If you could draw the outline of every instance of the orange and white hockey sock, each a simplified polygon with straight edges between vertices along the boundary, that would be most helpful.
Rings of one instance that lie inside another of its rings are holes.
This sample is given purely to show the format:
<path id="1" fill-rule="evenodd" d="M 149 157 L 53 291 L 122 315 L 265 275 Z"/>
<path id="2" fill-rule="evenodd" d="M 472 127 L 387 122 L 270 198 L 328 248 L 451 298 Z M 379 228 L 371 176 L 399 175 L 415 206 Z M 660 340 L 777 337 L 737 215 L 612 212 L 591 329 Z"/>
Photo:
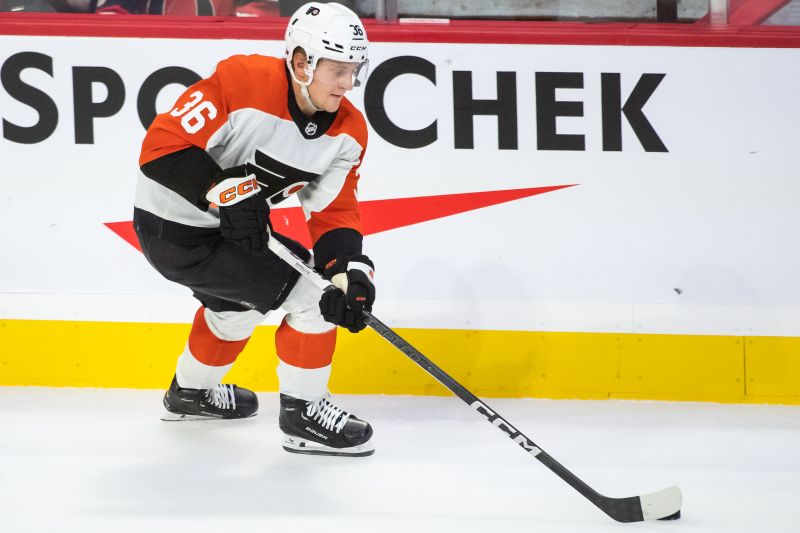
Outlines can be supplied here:
<path id="1" fill-rule="evenodd" d="M 176 372 L 179 387 L 197 389 L 209 389 L 219 384 L 247 343 L 256 325 L 263 320 L 264 315 L 255 311 L 231 312 L 216 312 L 200 307 L 196 313 L 187 344 L 178 361 Z"/>
<path id="2" fill-rule="evenodd" d="M 276 348 L 279 359 L 277 371 L 279 382 L 279 389 L 282 394 L 309 401 L 316 401 L 328 392 L 328 382 L 331 371 L 331 364 L 336 342 L 336 328 L 332 324 L 319 320 L 313 320 L 311 324 L 304 324 L 302 320 L 292 320 L 293 316 L 287 315 L 276 332 Z M 311 331 L 301 331 L 300 328 Z"/>

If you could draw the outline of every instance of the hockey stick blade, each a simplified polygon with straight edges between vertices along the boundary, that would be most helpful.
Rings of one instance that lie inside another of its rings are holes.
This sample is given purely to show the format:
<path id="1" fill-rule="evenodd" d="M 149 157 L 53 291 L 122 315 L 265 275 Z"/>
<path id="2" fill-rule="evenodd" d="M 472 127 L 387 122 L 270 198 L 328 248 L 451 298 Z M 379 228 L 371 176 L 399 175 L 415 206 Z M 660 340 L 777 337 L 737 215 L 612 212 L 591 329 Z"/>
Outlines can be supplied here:
<path id="1" fill-rule="evenodd" d="M 675 520 L 681 517 L 682 496 L 678 486 L 672 486 L 660 491 L 639 496 L 624 498 L 612 498 L 598 494 L 596 499 L 589 498 L 599 508 L 614 520 L 625 523 L 656 520 Z"/>
<path id="2" fill-rule="evenodd" d="M 677 486 L 672 486 L 657 492 L 643 495 L 639 497 L 644 520 L 674 520 L 679 519 L 681 515 L 682 497 L 680 490 Z"/>
<path id="3" fill-rule="evenodd" d="M 613 519 L 620 522 L 637 522 L 649 520 L 671 520 L 679 518 L 682 501 L 680 490 L 675 486 L 654 493 L 624 498 L 613 498 L 600 494 L 563 466 L 495 411 L 446 373 L 429 359 L 368 311 L 363 311 L 367 323 L 373 330 L 446 387 L 524 450 L 539 461 L 601 510 Z M 268 244 L 269 249 L 286 262 L 322 291 L 333 290 L 332 284 L 311 268 L 301 259 L 275 239 L 269 239 Z"/>

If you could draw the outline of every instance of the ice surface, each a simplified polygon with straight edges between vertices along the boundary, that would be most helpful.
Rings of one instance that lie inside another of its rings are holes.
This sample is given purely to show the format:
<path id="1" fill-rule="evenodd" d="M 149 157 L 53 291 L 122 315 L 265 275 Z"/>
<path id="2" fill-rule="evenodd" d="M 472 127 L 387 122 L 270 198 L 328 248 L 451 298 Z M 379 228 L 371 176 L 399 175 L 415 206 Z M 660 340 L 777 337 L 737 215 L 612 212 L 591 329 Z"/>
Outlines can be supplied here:
<path id="1" fill-rule="evenodd" d="M 160 422 L 162 391 L 25 388 L 0 388 L 0 531 L 7 533 L 60 531 L 101 532 L 343 532 L 494 532 L 501 530 L 562 533 L 619 531 L 636 527 L 637 532 L 736 533 L 799 531 L 794 510 L 800 496 L 800 407 L 784 406 L 608 401 L 487 400 L 488 405 L 599 492 L 612 496 L 634 496 L 678 484 L 684 494 L 683 519 L 624 526 L 611 520 L 455 397 L 336 396 L 338 403 L 374 424 L 377 453 L 370 458 L 326 458 L 288 454 L 280 448 L 276 394 L 260 394 L 261 413 L 253 419 L 236 421 Z"/>

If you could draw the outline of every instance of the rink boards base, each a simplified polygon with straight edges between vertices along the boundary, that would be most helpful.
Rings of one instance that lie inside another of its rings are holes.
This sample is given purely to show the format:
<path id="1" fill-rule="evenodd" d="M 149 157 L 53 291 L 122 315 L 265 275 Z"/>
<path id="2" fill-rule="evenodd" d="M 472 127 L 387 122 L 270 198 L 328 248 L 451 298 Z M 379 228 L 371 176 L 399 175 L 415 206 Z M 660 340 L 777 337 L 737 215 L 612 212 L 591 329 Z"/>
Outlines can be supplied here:
<path id="1" fill-rule="evenodd" d="M 800 338 L 696 335 L 668 335 L 427 329 L 397 329 L 398 333 L 475 394 L 486 397 L 517 397 L 595 399 L 607 398 L 727 402 L 800 404 Z M 173 376 L 176 358 L 183 348 L 190 326 L 186 324 L 24 320 L 0 320 L 0 385 L 117 388 L 166 388 Z M 340 329 L 331 383 L 333 393 L 362 394 L 449 395 L 449 391 L 370 329 L 356 336 Z M 277 391 L 274 326 L 259 326 L 226 379 L 258 391 Z"/>

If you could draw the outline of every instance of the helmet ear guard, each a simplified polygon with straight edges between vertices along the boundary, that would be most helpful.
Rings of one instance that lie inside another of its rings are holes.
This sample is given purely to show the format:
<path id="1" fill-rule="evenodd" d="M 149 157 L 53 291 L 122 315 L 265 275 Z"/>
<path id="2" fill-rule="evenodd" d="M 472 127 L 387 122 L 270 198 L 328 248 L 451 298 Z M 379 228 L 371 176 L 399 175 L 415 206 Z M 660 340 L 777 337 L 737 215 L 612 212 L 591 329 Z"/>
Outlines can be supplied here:
<path id="1" fill-rule="evenodd" d="M 307 104 L 317 111 L 323 111 L 314 104 L 310 97 L 308 90 L 308 88 L 313 81 L 314 71 L 316 67 L 316 56 L 311 56 L 300 46 L 296 46 L 293 51 L 287 54 L 287 64 L 291 77 L 300 87 L 301 94 Z M 306 54 L 306 64 L 303 70 L 306 76 L 306 80 L 305 81 L 298 79 L 295 73 L 293 62 L 294 55 L 298 48 Z M 313 68 L 311 62 L 313 59 Z"/>

